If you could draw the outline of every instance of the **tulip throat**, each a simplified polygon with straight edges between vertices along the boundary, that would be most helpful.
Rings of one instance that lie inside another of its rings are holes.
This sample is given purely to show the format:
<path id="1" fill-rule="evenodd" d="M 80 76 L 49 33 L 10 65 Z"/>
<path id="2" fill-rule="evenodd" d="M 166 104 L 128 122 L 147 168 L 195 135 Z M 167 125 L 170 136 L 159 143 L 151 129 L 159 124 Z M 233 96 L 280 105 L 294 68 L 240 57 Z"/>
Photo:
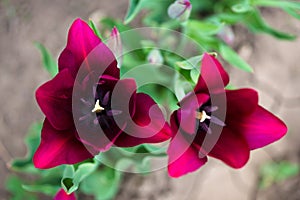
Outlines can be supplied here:
<path id="1" fill-rule="evenodd" d="M 104 110 L 106 110 L 104 108 L 100 106 L 100 102 L 99 99 L 98 99 L 95 104 L 94 108 L 93 108 L 92 112 L 99 113 Z"/>
<path id="2" fill-rule="evenodd" d="M 200 112 L 196 112 L 196 118 L 200 120 L 201 123 L 205 121 L 207 119 L 211 119 L 211 116 L 208 116 L 206 112 L 204 110 Z"/>

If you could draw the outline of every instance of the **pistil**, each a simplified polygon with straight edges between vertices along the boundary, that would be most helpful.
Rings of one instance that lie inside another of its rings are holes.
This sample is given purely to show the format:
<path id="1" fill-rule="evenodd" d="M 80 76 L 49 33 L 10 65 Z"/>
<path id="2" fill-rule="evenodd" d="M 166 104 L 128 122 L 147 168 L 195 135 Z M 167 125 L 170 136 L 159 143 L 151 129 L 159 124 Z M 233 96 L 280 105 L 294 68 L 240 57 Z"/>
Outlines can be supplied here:
<path id="1" fill-rule="evenodd" d="M 99 99 L 98 99 L 95 104 L 94 108 L 93 108 L 92 112 L 99 113 L 104 110 L 106 110 L 104 108 L 100 106 L 100 102 Z"/>
<path id="2" fill-rule="evenodd" d="M 200 120 L 200 122 L 203 122 L 207 119 L 211 119 L 211 116 L 208 116 L 204 110 L 200 112 L 196 112 L 196 118 Z"/>

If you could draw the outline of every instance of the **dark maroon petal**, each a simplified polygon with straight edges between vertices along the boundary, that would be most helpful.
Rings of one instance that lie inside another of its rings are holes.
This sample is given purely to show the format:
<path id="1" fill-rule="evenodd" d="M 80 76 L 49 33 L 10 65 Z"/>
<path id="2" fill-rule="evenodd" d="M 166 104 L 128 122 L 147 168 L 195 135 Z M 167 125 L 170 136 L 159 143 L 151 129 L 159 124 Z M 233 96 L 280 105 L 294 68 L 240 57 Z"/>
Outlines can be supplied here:
<path id="1" fill-rule="evenodd" d="M 287 132 L 287 128 L 283 121 L 282 121 L 271 113 L 260 106 L 257 106 L 255 112 L 251 115 L 245 118 L 240 119 L 234 126 L 236 127 L 236 130 L 240 132 L 245 138 L 251 150 L 255 149 L 260 148 L 276 141 L 283 137 Z"/>
<path id="2" fill-rule="evenodd" d="M 102 93 L 101 103 L 103 103 L 103 99 L 109 91 L 111 97 L 110 102 L 107 103 L 111 105 L 111 110 L 104 110 L 105 114 L 99 114 L 98 116 L 94 113 L 92 113 L 92 109 L 88 107 L 84 107 L 81 102 L 75 101 L 74 115 L 79 138 L 78 139 L 88 146 L 91 146 L 95 149 L 99 151 L 106 151 L 114 144 L 117 139 L 123 132 L 128 122 L 131 118 L 131 113 L 134 113 L 134 104 L 130 104 L 129 102 L 134 101 L 135 97 L 136 85 L 134 79 L 126 79 L 115 81 L 117 80 L 105 77 L 101 79 L 97 89 L 98 94 Z M 84 92 L 77 95 L 83 94 L 86 99 L 93 96 L 90 92 Z M 86 115 L 90 116 L 85 119 L 80 118 Z M 84 110 L 85 113 L 80 113 Z"/>
<path id="3" fill-rule="evenodd" d="M 195 94 L 191 93 L 185 97 L 180 103 L 181 108 L 178 110 L 177 115 L 177 119 L 180 126 L 185 132 L 191 134 L 195 134 L 196 132 L 196 112 L 199 107 L 209 100 L 209 95 L 203 93 L 201 94 Z"/>
<path id="4" fill-rule="evenodd" d="M 118 110 L 122 111 L 122 115 L 118 115 L 115 119 L 120 125 L 125 123 L 126 122 L 132 118 L 130 117 L 134 115 L 136 109 L 135 108 L 136 94 L 136 90 L 137 88 L 136 83 L 134 79 L 128 79 L 130 78 L 126 79 L 123 79 L 118 81 L 111 92 L 112 92 L 111 99 L 111 109 L 114 110 Z"/>
<path id="5" fill-rule="evenodd" d="M 196 93 L 202 92 L 209 93 L 223 92 L 224 91 L 224 87 L 229 83 L 229 77 L 227 73 L 217 59 L 213 56 L 206 53 L 205 52 L 202 62 L 201 69 L 201 73 L 197 84 L 194 89 Z"/>
<path id="6" fill-rule="evenodd" d="M 238 120 L 243 117 L 249 115 L 255 111 L 257 107 L 258 103 L 258 94 L 255 90 L 251 89 L 240 89 L 238 90 L 228 90 L 226 91 L 227 105 L 227 111 L 226 115 L 229 121 L 234 120 Z"/>
<path id="7" fill-rule="evenodd" d="M 91 119 L 86 120 L 78 123 L 77 122 L 76 127 L 79 133 L 78 136 L 78 140 L 79 140 L 83 143 L 89 147 L 91 147 L 97 151 L 105 151 L 109 150 L 111 146 L 115 143 L 116 139 L 122 134 L 124 127 L 125 129 L 125 125 L 124 123 L 123 127 L 118 127 L 118 126 L 115 122 L 111 116 L 100 116 L 98 121 L 95 115 L 93 122 L 90 121 Z"/>
<path id="8" fill-rule="evenodd" d="M 74 80 L 67 69 L 65 69 L 57 74 L 53 79 L 47 82 L 38 88 L 36 92 L 36 98 L 39 105 L 41 109 L 48 119 L 52 126 L 56 129 L 61 130 L 65 130 L 70 128 L 73 126 L 72 109 L 72 93 Z"/>
<path id="9" fill-rule="evenodd" d="M 247 162 L 249 158 L 249 155 L 250 151 L 248 145 L 244 139 L 243 136 L 232 131 L 236 130 L 232 126 L 232 130 L 227 127 L 224 127 L 219 139 L 215 145 L 212 150 L 208 155 L 216 158 L 221 160 L 227 164 L 228 165 L 234 168 L 240 168 L 244 166 Z"/>
<path id="10" fill-rule="evenodd" d="M 47 119 L 45 119 L 42 131 L 41 138 L 41 142 L 38 148 L 33 157 L 33 162 L 36 168 L 45 169 L 55 167 L 59 165 L 66 164 L 74 164 L 85 160 L 93 157 L 87 150 L 82 143 L 77 140 L 75 130 L 69 130 L 59 131 L 53 128 Z"/>
<path id="11" fill-rule="evenodd" d="M 69 196 L 63 189 L 60 189 L 57 193 L 54 198 L 54 200 L 76 200 L 75 194 L 73 193 L 72 192 Z"/>
<path id="12" fill-rule="evenodd" d="M 115 144 L 121 147 L 126 147 L 135 146 L 144 143 L 157 143 L 165 141 L 170 138 L 171 131 L 169 126 L 165 120 L 162 112 L 157 105 L 150 96 L 142 93 L 137 93 L 136 98 L 134 103 L 136 112 L 134 113 L 133 120 L 133 124 L 127 123 L 126 132 L 122 133 L 116 141 Z"/>
<path id="13" fill-rule="evenodd" d="M 180 132 L 179 131 L 171 141 L 169 147 L 167 151 L 168 157 L 168 172 L 170 176 L 175 178 L 179 177 L 196 170 L 203 166 L 207 161 L 207 157 L 200 158 L 199 155 L 199 151 L 195 147 L 182 136 Z M 172 125 L 172 130 L 176 130 L 176 128 L 174 129 L 174 125 Z M 171 118 L 171 122 L 173 121 L 174 123 L 174 119 L 172 120 Z"/>
<path id="14" fill-rule="evenodd" d="M 66 68 L 69 69 L 73 77 L 76 77 L 78 71 L 82 66 L 82 72 L 81 70 L 80 75 L 84 76 L 91 71 L 96 70 L 98 75 L 105 74 L 110 75 L 114 77 L 119 78 L 119 71 L 117 68 L 117 64 L 116 59 L 110 49 L 96 36 L 91 28 L 85 22 L 80 19 L 76 19 L 73 23 L 69 31 L 67 45 L 61 54 L 59 58 L 59 70 L 61 71 Z"/>

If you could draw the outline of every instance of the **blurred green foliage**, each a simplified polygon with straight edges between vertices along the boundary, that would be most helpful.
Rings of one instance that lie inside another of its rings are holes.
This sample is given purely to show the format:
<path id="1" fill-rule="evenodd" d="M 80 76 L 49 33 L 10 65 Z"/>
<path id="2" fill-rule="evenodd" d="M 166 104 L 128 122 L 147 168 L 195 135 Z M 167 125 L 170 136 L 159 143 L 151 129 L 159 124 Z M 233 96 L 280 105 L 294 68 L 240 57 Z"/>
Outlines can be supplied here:
<path id="1" fill-rule="evenodd" d="M 278 183 L 295 176 L 299 174 L 300 167 L 298 164 L 287 161 L 282 161 L 278 162 L 274 162 L 263 165 L 260 171 L 260 181 L 259 185 L 261 189 L 267 188 L 268 187 L 276 183 Z"/>

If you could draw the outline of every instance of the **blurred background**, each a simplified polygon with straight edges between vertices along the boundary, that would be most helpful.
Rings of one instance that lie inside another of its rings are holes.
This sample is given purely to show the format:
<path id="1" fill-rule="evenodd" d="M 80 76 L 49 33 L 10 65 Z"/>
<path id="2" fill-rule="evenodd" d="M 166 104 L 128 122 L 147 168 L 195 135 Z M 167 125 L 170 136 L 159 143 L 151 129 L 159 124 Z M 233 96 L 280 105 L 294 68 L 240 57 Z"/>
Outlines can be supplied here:
<path id="1" fill-rule="evenodd" d="M 231 78 L 231 84 L 240 87 L 253 87 L 259 91 L 261 104 L 283 119 L 287 123 L 289 130 L 287 136 L 280 141 L 265 148 L 252 152 L 250 161 L 242 170 L 233 170 L 219 161 L 210 159 L 206 166 L 194 173 L 179 179 L 169 179 L 165 169 L 152 173 L 146 177 L 134 174 L 127 174 L 116 199 L 121 200 L 131 200 L 170 199 L 175 200 L 190 199 L 194 200 L 211 199 L 237 199 L 241 200 L 256 199 L 300 199 L 300 178 L 299 174 L 300 156 L 300 135 L 298 131 L 300 111 L 300 68 L 299 63 L 300 39 L 293 41 L 279 41 L 267 35 L 253 35 L 242 27 L 235 27 L 235 41 L 233 46 L 238 52 L 254 69 L 254 74 L 247 73 L 232 67 L 228 67 Z M 78 17 L 87 20 L 91 18 L 96 20 L 106 16 L 123 19 L 128 6 L 128 0 L 97 0 L 93 1 L 81 0 L 74 1 L 68 0 L 0 0 L 0 7 L 0 107 L 1 111 L 0 126 L 0 174 L 1 178 L 0 187 L 0 200 L 9 199 L 10 195 L 5 188 L 4 180 L 11 174 L 16 173 L 9 169 L 9 163 L 13 158 L 26 156 L 26 147 L 24 143 L 24 137 L 31 123 L 44 118 L 34 99 L 35 89 L 50 78 L 47 72 L 41 67 L 42 63 L 40 54 L 33 42 L 39 42 L 45 45 L 56 58 L 66 44 L 67 30 L 74 19 Z M 300 22 L 279 10 L 265 9 L 262 12 L 265 19 L 275 28 L 300 36 Z M 132 25 L 138 27 L 139 21 L 135 20 Z"/>

